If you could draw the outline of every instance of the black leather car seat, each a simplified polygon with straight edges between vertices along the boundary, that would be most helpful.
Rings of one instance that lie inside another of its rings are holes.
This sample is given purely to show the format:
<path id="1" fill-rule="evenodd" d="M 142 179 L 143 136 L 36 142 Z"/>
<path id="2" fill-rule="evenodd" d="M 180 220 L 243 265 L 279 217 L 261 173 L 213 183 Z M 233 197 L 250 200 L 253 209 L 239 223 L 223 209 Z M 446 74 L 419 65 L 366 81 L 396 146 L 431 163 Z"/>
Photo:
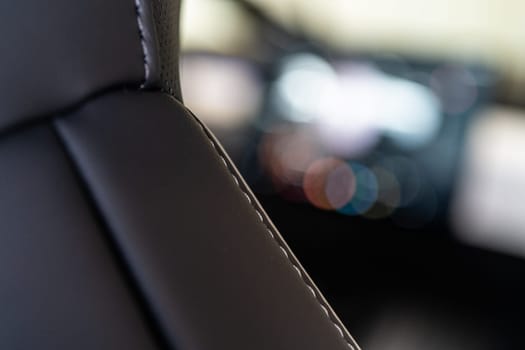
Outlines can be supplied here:
<path id="1" fill-rule="evenodd" d="M 177 71 L 177 36 L 178 2 L 162 0 L 6 0 L 0 2 L 1 53 L 0 68 L 0 349 L 87 349 L 268 350 L 358 350 L 356 344 L 289 249 L 215 138 L 182 104 Z"/>

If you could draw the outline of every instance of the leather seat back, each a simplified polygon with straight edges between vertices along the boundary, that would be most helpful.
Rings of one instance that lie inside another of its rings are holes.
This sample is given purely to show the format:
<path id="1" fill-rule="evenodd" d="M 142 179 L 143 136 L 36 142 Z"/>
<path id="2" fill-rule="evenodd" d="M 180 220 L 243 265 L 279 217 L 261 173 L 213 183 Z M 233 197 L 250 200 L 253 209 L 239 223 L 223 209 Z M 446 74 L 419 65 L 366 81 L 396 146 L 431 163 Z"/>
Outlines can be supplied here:
<path id="1" fill-rule="evenodd" d="M 178 2 L 161 0 L 48 0 L 10 1 L 0 3 L 0 25 L 6 46 L 0 57 L 0 203 L 0 348 L 5 349 L 175 349 L 183 350 L 283 349 L 349 350 L 358 347 L 277 231 L 213 135 L 183 105 L 178 86 L 177 57 L 177 34 Z"/>

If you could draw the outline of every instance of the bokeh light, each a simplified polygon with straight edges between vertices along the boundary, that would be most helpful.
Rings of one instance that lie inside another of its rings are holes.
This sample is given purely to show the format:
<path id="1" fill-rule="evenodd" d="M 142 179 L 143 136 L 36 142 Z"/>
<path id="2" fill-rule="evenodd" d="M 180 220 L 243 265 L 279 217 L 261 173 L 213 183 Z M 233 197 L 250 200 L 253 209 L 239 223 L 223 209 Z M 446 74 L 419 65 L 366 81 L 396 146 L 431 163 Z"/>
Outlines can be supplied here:
<path id="1" fill-rule="evenodd" d="M 302 187 L 303 175 L 313 161 L 321 156 L 321 151 L 315 141 L 308 129 L 294 129 L 284 126 L 280 129 L 276 128 L 273 133 L 266 134 L 259 147 L 259 157 L 261 165 L 270 176 L 278 191 L 282 190 L 289 186 Z"/>
<path id="2" fill-rule="evenodd" d="M 381 135 L 385 135 L 401 148 L 412 149 L 420 147 L 432 141 L 436 136 L 442 124 L 441 106 L 438 99 L 432 91 L 423 85 L 407 80 L 384 74 L 371 65 L 361 64 L 339 64 L 337 68 L 338 76 L 337 84 L 338 88 L 333 94 L 330 101 L 319 114 L 319 118 L 317 122 L 322 142 L 332 152 L 348 157 L 360 156 L 370 151 L 379 141 Z"/>
<path id="3" fill-rule="evenodd" d="M 356 185 L 355 193 L 354 194 L 349 202 L 337 211 L 346 215 L 359 215 L 364 213 L 370 209 L 376 200 L 378 195 L 378 182 L 373 172 L 368 167 L 356 162 L 352 162 L 350 165 L 355 177 Z"/>
<path id="4" fill-rule="evenodd" d="M 522 257 L 525 256 L 525 187 L 525 112 L 521 109 L 502 106 L 494 106 L 483 111 L 468 133 L 466 150 L 467 160 L 464 164 L 457 192 L 453 201 L 451 215 L 459 238 L 468 243 Z"/>
<path id="5" fill-rule="evenodd" d="M 402 79 L 393 78 L 389 78 L 388 83 L 389 87 L 388 92 L 385 96 L 381 105 L 383 110 L 379 120 L 385 135 L 392 139 L 395 144 L 403 148 L 412 149 L 418 148 L 427 144 L 435 138 L 441 126 L 442 122 L 441 108 L 438 98 L 429 89 L 417 83 Z"/>
<path id="6" fill-rule="evenodd" d="M 183 58 L 181 65 L 181 74 L 185 104 L 191 108 L 202 120 L 212 127 L 216 127 L 224 129 L 231 129 L 247 123 L 256 117 L 260 107 L 262 98 L 262 84 L 253 67 L 244 61 L 228 59 L 217 56 L 202 56 L 195 55 Z M 239 91 L 242 91 L 242 98 L 239 98 Z"/>
<path id="7" fill-rule="evenodd" d="M 378 162 L 381 167 L 393 174 L 399 183 L 400 194 L 400 198 L 398 206 L 403 207 L 411 206 L 415 201 L 423 186 L 422 181 L 423 181 L 418 167 L 413 160 L 407 157 L 399 156 L 391 156 L 389 157 L 384 157 Z"/>
<path id="8" fill-rule="evenodd" d="M 366 218 L 377 219 L 388 217 L 399 205 L 401 200 L 401 191 L 398 179 L 396 177 L 393 173 L 379 166 L 374 166 L 372 170 L 376 177 L 378 184 L 378 193 L 377 200 L 371 208 L 365 214 Z"/>
<path id="9" fill-rule="evenodd" d="M 369 65 L 357 64 L 344 65 L 344 68 L 338 67 L 337 89 L 333 92 L 329 101 L 325 105 L 316 124 L 322 144 L 330 151 L 344 157 L 357 157 L 367 153 L 379 142 L 381 134 L 380 126 L 378 124 L 378 106 L 375 99 L 381 97 L 381 81 L 378 77 L 378 71 Z"/>
<path id="10" fill-rule="evenodd" d="M 337 93 L 337 77 L 331 66 L 324 60 L 318 56 L 304 53 L 306 54 L 296 54 L 288 57 L 283 65 L 281 74 L 275 84 L 273 92 L 273 97 L 278 109 L 284 117 L 292 121 L 299 122 L 307 122 L 312 121 L 319 117 L 330 104 Z"/>
<path id="11" fill-rule="evenodd" d="M 342 207 L 350 201 L 356 190 L 356 180 L 353 172 L 346 162 L 335 158 L 323 158 L 315 161 L 311 164 L 304 175 L 303 186 L 306 197 L 316 207 L 327 210 L 338 209 Z"/>

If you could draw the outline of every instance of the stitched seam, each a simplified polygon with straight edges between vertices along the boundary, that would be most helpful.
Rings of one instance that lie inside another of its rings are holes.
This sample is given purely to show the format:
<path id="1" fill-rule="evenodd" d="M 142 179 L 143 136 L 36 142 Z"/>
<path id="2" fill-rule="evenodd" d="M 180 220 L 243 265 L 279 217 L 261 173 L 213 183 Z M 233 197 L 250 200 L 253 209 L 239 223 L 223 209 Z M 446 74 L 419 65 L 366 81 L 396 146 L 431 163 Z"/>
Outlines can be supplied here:
<path id="1" fill-rule="evenodd" d="M 241 184 L 237 174 L 232 171 L 226 159 L 222 154 L 221 150 L 214 139 L 209 134 L 200 121 L 190 112 L 193 117 L 208 139 L 211 145 L 219 157 L 233 179 L 233 180 L 257 215 L 258 219 L 265 227 L 267 232 L 270 236 L 278 245 L 281 251 L 285 256 L 295 271 L 318 303 L 320 307 L 331 322 L 350 350 L 359 350 L 353 345 L 353 341 L 346 336 L 341 325 L 334 318 L 321 298 L 316 291 L 312 283 L 305 275 L 298 264 L 294 262 L 286 246 L 281 243 L 277 238 L 270 225 L 267 224 L 261 211 L 254 203 L 249 194 L 243 187 Z"/>
<path id="2" fill-rule="evenodd" d="M 144 26 L 142 18 L 143 11 L 141 5 L 140 0 L 135 0 L 135 4 L 139 36 L 142 48 L 143 54 L 144 72 L 145 70 L 144 80 L 142 86 L 145 84 L 150 74 L 149 69 L 149 57 L 148 48 L 145 42 L 144 31 Z"/>

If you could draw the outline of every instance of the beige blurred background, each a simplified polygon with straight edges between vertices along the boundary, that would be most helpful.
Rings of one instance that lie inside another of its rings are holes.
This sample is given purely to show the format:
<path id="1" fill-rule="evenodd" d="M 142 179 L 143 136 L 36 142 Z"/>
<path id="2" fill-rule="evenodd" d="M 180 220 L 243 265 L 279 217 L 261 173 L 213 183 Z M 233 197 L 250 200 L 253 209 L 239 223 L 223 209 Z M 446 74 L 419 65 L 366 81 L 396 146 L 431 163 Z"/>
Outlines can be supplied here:
<path id="1" fill-rule="evenodd" d="M 524 59 L 525 55 L 525 2 L 521 0 L 330 0 L 247 0 L 259 7 L 280 24 L 292 31 L 299 31 L 338 50 L 347 51 L 385 52 L 422 58 L 462 60 L 482 63 L 500 72 L 504 80 L 502 94 L 511 101 L 524 103 L 525 73 Z M 235 53 L 249 55 L 257 39 L 257 34 L 250 21 L 234 2 L 221 0 L 193 0 L 183 2 L 182 40 L 183 50 L 204 50 L 231 54 Z"/>

